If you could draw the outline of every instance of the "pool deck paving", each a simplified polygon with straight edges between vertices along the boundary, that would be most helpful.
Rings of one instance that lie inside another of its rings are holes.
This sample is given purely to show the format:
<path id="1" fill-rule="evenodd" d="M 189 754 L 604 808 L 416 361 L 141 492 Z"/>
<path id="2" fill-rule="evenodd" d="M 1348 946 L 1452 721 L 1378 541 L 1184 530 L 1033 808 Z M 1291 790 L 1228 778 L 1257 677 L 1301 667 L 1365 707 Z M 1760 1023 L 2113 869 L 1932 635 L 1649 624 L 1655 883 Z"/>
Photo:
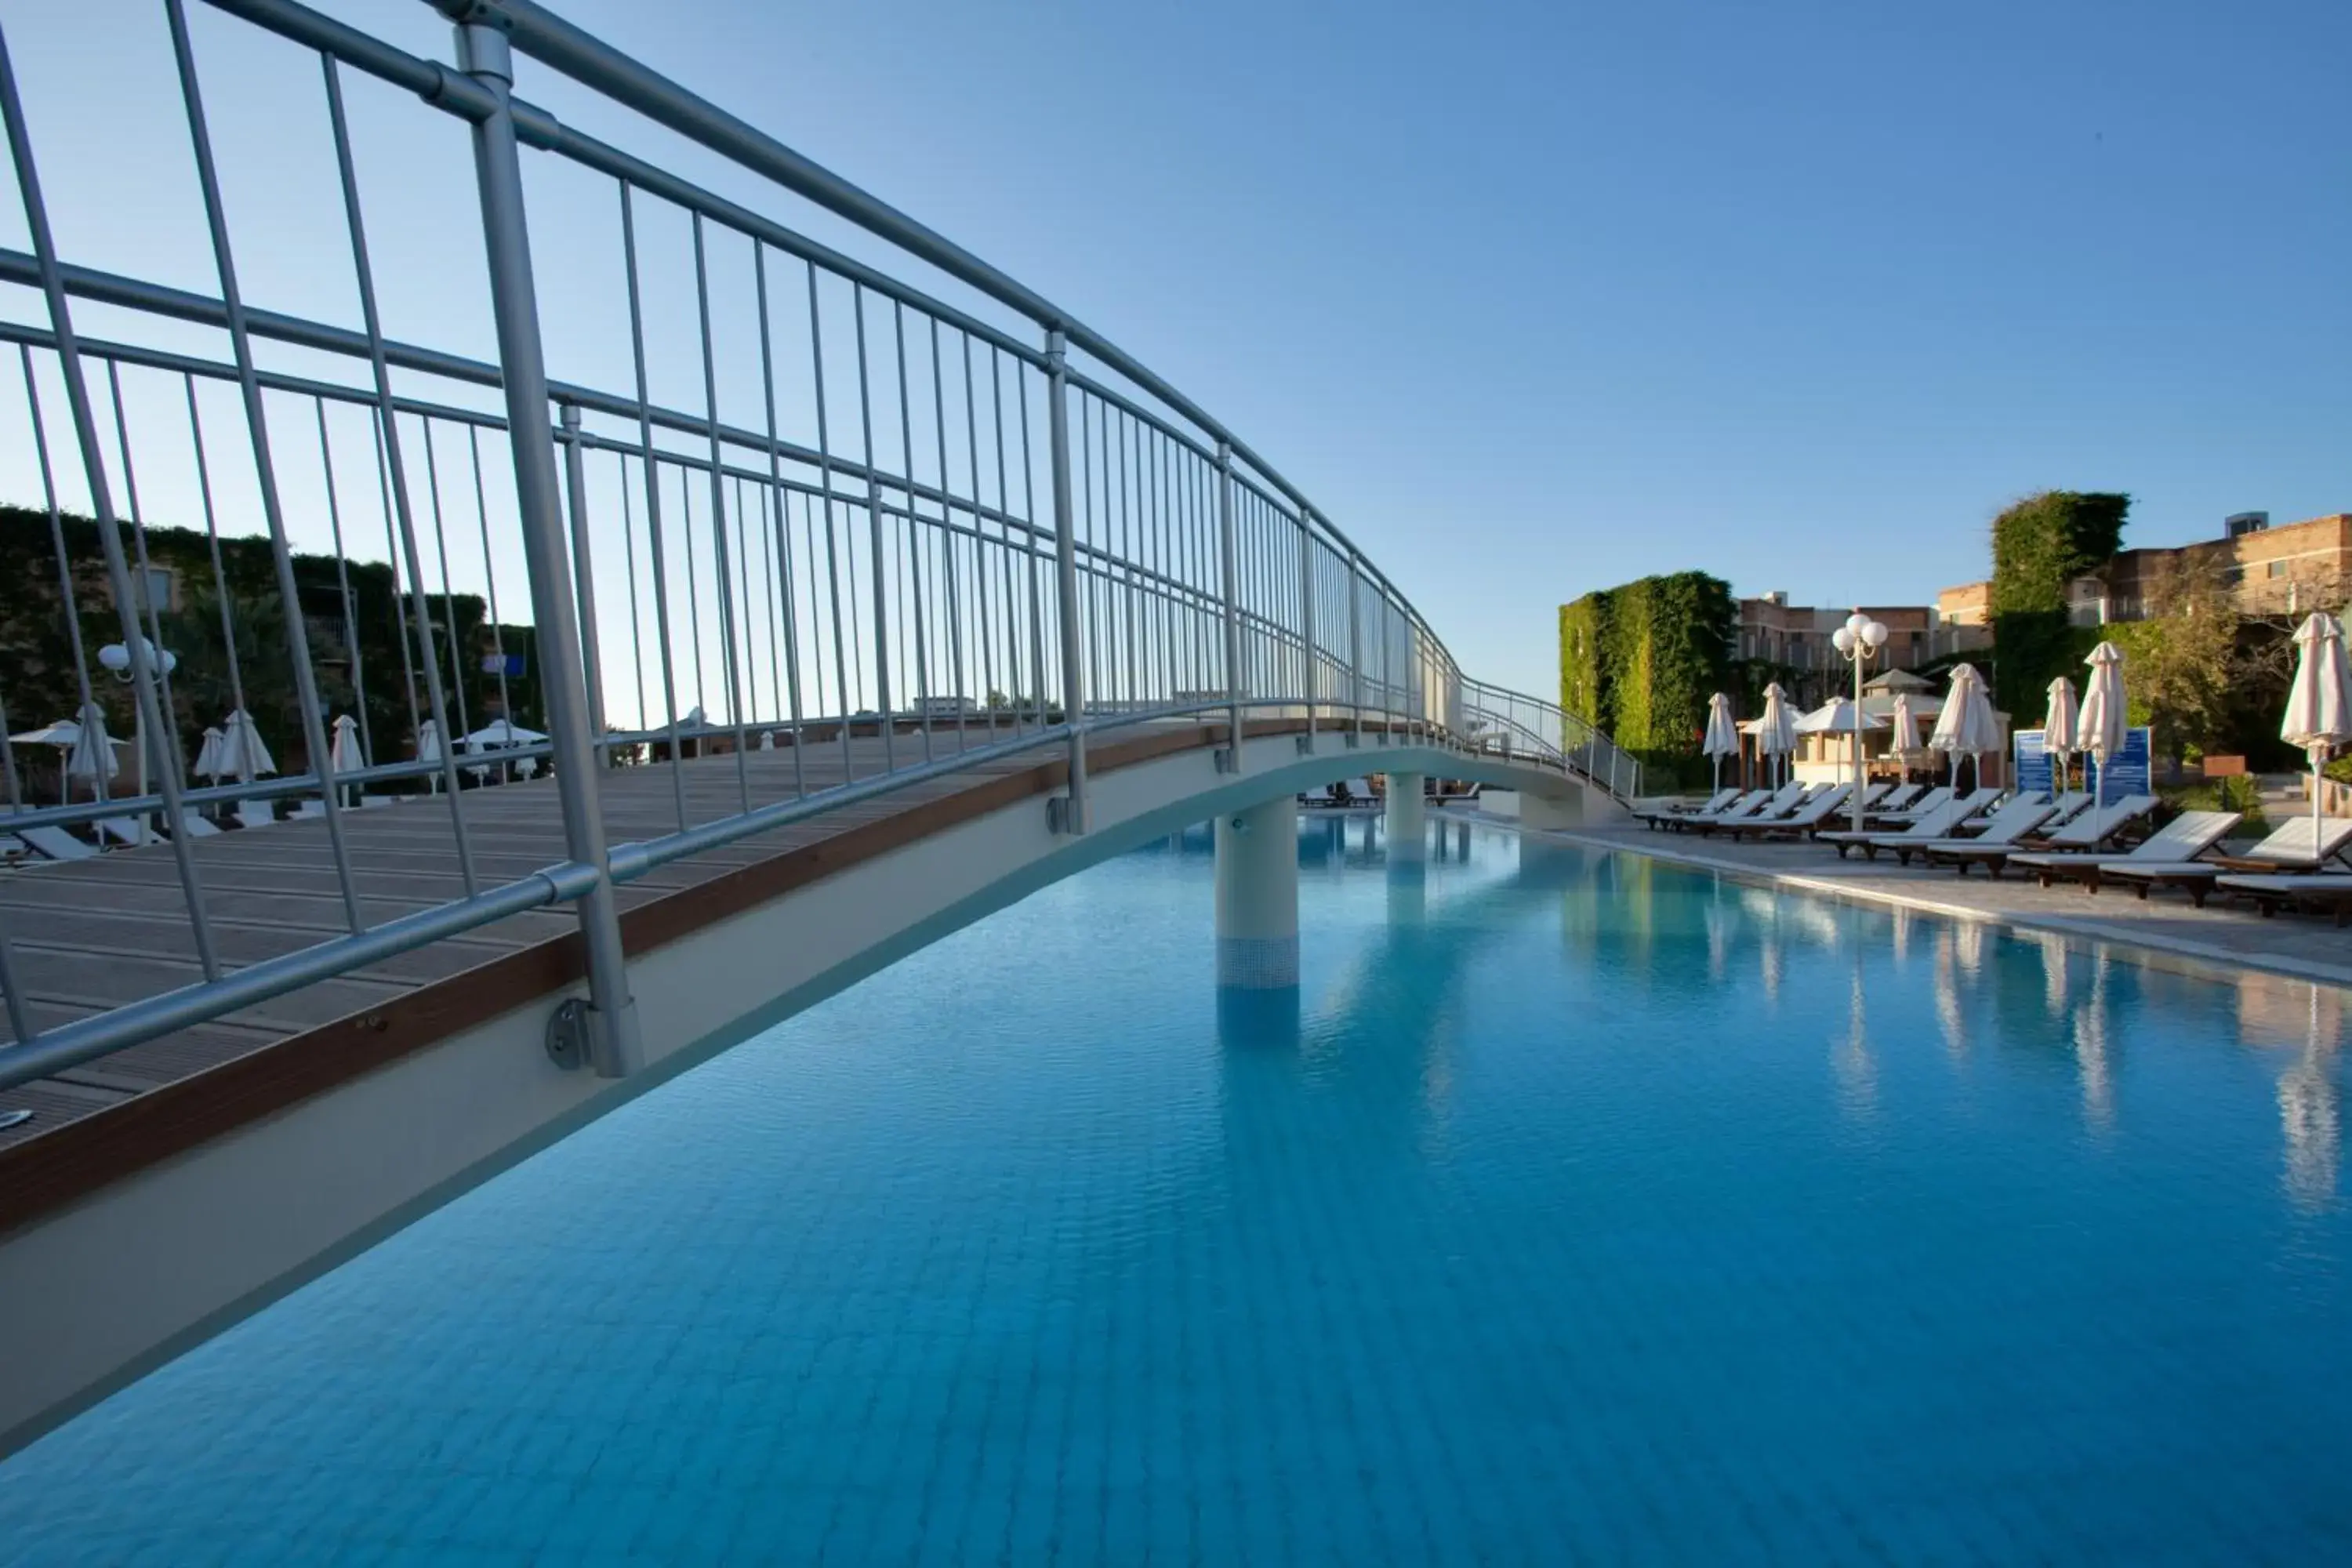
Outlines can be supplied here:
<path id="1" fill-rule="evenodd" d="M 1889 856 L 1872 861 L 1813 842 L 1743 842 L 1660 831 L 1630 822 L 1566 830 L 1520 830 L 1532 836 L 1680 865 L 1751 883 L 2101 942 L 2136 945 L 2176 966 L 2209 973 L 2252 968 L 2352 988 L 2352 927 L 2338 928 L 2327 918 L 2285 912 L 2266 919 L 2251 907 L 2215 897 L 2200 910 L 2183 891 L 2159 889 L 2143 900 L 2134 889 L 2111 884 L 2094 894 L 2071 882 L 2042 889 L 2032 876 L 2016 870 L 1995 879 L 1974 868 L 1964 877 L 1949 868 L 1901 867 Z"/>

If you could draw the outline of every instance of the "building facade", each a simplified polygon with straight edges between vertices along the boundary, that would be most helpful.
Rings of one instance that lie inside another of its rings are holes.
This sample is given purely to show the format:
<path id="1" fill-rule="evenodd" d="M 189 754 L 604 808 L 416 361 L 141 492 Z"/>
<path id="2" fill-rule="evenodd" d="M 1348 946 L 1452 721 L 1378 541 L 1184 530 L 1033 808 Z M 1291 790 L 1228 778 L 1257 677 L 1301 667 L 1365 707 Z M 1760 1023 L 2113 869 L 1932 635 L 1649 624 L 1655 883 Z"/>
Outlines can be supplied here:
<path id="1" fill-rule="evenodd" d="M 1788 604 L 1785 592 L 1738 600 L 1738 641 L 1735 656 L 1753 667 L 1769 667 L 1799 706 L 1812 708 L 1850 687 L 1852 668 L 1832 646 L 1832 637 L 1854 610 L 1852 606 L 1798 606 Z M 1871 672 L 1917 668 L 1950 655 L 1990 645 L 1990 632 L 1981 619 L 1972 623 L 1955 622 L 1943 615 L 1940 605 L 1864 605 L 1861 612 L 1888 627 L 1888 641 L 1869 668 Z"/>
<path id="2" fill-rule="evenodd" d="M 2070 586 L 2069 616 L 2080 626 L 2145 619 L 2158 579 L 2184 558 L 2212 566 L 2231 590 L 2242 615 L 2269 616 L 2303 615 L 2317 609 L 2339 612 L 2352 596 L 2352 513 L 2337 513 L 2273 527 L 2264 513 L 2238 513 L 2226 521 L 2222 537 L 2179 546 L 2121 550 L 2098 574 L 2075 580 Z M 1948 623 L 1986 625 L 1990 618 L 1990 582 L 1978 582 L 1942 590 L 1937 605 Z"/>

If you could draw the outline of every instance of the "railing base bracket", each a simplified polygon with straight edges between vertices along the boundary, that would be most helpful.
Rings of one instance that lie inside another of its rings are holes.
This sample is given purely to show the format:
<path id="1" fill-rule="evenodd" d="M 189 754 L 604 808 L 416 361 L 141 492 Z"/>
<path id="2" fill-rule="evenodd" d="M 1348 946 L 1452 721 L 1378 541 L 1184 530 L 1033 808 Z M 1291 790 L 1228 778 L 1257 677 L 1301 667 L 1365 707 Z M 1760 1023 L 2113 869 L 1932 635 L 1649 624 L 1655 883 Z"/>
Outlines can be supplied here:
<path id="1" fill-rule="evenodd" d="M 572 997 L 559 1004 L 548 1019 L 543 1045 L 550 1059 L 559 1068 L 569 1072 L 588 1064 L 591 1053 L 589 1005 L 583 998 Z"/>
<path id="2" fill-rule="evenodd" d="M 1347 749 L 1355 750 L 1360 746 L 1360 736 L 1358 732 L 1352 731 L 1345 732 L 1344 742 Z"/>
<path id="3" fill-rule="evenodd" d="M 1217 749 L 1214 752 L 1215 771 L 1220 773 L 1239 773 L 1241 770 L 1238 748 L 1229 746 Z"/>
<path id="4" fill-rule="evenodd" d="M 1316 750 L 1314 734 L 1307 733 L 1297 736 L 1296 742 L 1297 752 L 1301 755 L 1313 755 Z"/>
<path id="5" fill-rule="evenodd" d="M 1066 795 L 1049 796 L 1047 803 L 1048 828 L 1052 834 L 1079 836 L 1087 832 L 1087 826 L 1083 819 L 1074 815 L 1071 798 Z"/>

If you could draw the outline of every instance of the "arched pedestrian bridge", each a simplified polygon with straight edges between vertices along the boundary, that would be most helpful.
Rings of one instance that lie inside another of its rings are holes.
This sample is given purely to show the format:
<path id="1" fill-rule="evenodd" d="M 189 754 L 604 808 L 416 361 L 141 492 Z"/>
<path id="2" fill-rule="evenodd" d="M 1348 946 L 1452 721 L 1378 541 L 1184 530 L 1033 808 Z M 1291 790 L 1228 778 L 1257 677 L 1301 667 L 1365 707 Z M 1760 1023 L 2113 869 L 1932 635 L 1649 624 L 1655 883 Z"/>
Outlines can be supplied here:
<path id="1" fill-rule="evenodd" d="M 1227 984 L 1296 984 L 1295 794 L 1384 774 L 1395 854 L 1418 844 L 1423 778 L 1511 790 L 1529 815 L 1578 822 L 1639 792 L 1639 766 L 1556 706 L 1471 679 L 1400 590 L 1288 480 L 1212 416 L 1054 304 L 736 119 L 522 0 L 463 5 L 453 54 L 435 61 L 284 0 L 164 6 L 203 226 L 182 237 L 218 284 L 201 293 L 81 263 L 57 238 L 109 193 L 43 179 L 65 89 L 12 49 L 0 90 L 31 250 L 0 252 L 0 329 L 23 373 L 14 413 L 44 579 L 22 589 L 53 658 L 0 679 L 6 729 L 74 716 L 54 760 L 12 746 L 0 845 L 25 853 L 0 879 L 1 1112 L 0 1221 L 0 1452 L 583 1121 L 961 924 L 1102 858 L 1206 818 L 1218 823 L 1217 921 Z M 241 249 L 203 91 L 212 48 L 312 104 L 337 247 L 301 264 L 344 270 L 355 324 L 265 309 L 284 261 Z M 374 226 L 359 169 L 403 165 L 394 211 L 433 182 L 478 210 L 490 340 L 424 342 L 388 327 L 379 295 L 405 261 L 400 226 Z M 465 130 L 471 157 L 426 169 L 400 128 L 420 117 Z M 684 136 L 707 184 L 624 149 Z M 854 231 L 866 261 L 808 237 L 814 222 Z M 196 750 L 207 725 L 274 751 Z M 563 96 L 563 118 L 517 96 L 535 79 Z M 614 369 L 609 384 L 550 377 L 574 363 Z"/>

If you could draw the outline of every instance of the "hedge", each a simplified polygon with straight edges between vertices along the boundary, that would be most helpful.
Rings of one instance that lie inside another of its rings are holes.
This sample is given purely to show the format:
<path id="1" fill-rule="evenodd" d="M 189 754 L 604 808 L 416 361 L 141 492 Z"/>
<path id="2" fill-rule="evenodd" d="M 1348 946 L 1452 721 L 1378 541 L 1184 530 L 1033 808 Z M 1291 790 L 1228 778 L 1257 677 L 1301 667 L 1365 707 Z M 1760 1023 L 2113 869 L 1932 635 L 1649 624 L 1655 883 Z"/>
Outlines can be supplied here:
<path id="1" fill-rule="evenodd" d="M 2082 640 L 2068 620 L 2068 589 L 2073 580 L 2099 572 L 2117 552 L 2131 499 L 2121 493 L 2049 490 L 2021 500 L 2000 513 L 1992 524 L 1993 563 L 1990 606 L 1995 646 L 1993 691 L 1996 706 L 2013 715 L 2040 711 L 2048 683 L 2061 674 L 2074 674 Z"/>
<path id="2" fill-rule="evenodd" d="M 1587 595 L 1560 609 L 1561 705 L 1609 731 L 1619 745 L 1651 765 L 1681 775 L 1699 755 L 1709 700 L 1733 679 L 1731 648 L 1736 631 L 1736 606 L 1727 583 L 1704 574 L 1689 572 L 1656 576 Z"/>

